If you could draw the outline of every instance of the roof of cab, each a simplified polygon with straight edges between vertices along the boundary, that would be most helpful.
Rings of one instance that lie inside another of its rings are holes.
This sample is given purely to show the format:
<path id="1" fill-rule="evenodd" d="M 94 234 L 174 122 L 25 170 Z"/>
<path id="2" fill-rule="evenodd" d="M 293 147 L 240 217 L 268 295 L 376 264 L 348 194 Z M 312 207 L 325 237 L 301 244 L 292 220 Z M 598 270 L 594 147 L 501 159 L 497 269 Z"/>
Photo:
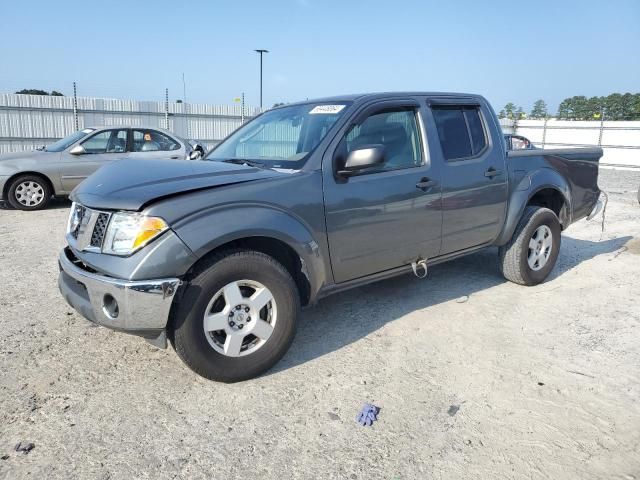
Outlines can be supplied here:
<path id="1" fill-rule="evenodd" d="M 448 92 L 431 92 L 409 91 L 401 91 L 397 92 L 382 92 L 340 95 L 306 100 L 291 103 L 282 106 L 299 105 L 312 103 L 343 102 L 356 102 L 402 97 L 413 96 L 448 97 L 463 98 L 481 98 L 481 96 L 476 94 Z"/>

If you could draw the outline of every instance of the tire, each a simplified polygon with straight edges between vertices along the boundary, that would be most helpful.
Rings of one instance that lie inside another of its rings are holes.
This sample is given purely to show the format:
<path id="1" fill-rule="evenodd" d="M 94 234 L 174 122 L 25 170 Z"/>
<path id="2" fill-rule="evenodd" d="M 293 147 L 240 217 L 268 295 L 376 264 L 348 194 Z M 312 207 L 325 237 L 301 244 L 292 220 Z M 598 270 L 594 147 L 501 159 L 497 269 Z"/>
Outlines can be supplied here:
<path id="1" fill-rule="evenodd" d="M 276 364 L 288 350 L 295 334 L 300 306 L 300 299 L 296 285 L 288 271 L 270 256 L 251 250 L 237 250 L 214 256 L 197 267 L 178 304 L 174 306 L 169 329 L 169 336 L 178 355 L 194 372 L 208 379 L 225 382 L 236 382 L 256 377 Z M 262 308 L 258 290 L 264 294 L 264 298 L 272 298 Z M 213 319 L 211 324 L 205 323 L 205 311 Z M 238 339 L 242 335 L 241 346 L 244 350 L 237 351 Z M 241 300 L 238 301 L 236 286 L 240 289 Z M 215 330 L 209 325 L 222 326 L 220 330 Z M 257 336 L 250 332 L 261 332 Z M 236 310 L 238 305 L 244 306 Z"/>
<path id="2" fill-rule="evenodd" d="M 16 177 L 11 183 L 7 191 L 7 201 L 13 208 L 26 211 L 30 211 L 44 209 L 48 204 L 53 193 L 48 181 L 42 177 L 38 175 L 27 174 Z"/>
<path id="3" fill-rule="evenodd" d="M 499 249 L 500 266 L 505 279 L 518 284 L 530 286 L 537 285 L 545 280 L 555 265 L 559 253 L 561 242 L 561 225 L 555 213 L 549 209 L 537 206 L 528 206 L 525 210 L 521 219 L 510 241 Z"/>

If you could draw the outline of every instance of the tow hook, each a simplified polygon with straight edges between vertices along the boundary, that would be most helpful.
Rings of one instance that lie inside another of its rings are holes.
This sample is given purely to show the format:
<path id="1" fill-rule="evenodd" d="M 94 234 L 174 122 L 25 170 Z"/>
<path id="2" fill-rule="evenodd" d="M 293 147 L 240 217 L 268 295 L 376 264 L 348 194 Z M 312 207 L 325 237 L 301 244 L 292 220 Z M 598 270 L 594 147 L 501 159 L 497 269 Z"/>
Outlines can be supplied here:
<path id="1" fill-rule="evenodd" d="M 412 269 L 415 276 L 421 279 L 426 278 L 428 273 L 427 266 L 427 260 L 418 258 L 413 262 L 411 264 Z"/>

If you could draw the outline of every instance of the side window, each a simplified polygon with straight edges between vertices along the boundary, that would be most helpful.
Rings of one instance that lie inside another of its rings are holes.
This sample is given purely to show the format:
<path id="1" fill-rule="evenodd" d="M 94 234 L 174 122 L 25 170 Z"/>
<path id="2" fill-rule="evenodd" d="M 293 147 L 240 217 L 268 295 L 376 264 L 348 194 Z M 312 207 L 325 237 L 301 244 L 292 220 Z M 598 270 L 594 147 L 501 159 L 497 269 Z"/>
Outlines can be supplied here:
<path id="1" fill-rule="evenodd" d="M 366 145 L 379 144 L 385 146 L 385 162 L 381 168 L 374 171 L 382 171 L 413 167 L 421 165 L 422 161 L 421 145 L 415 109 L 403 109 L 401 110 L 389 110 L 371 115 L 358 125 L 354 126 L 347 134 L 345 138 L 347 153 Z"/>
<path id="2" fill-rule="evenodd" d="M 127 141 L 127 130 L 123 129 L 124 130 L 107 130 L 98 133 L 80 144 L 85 148 L 86 153 L 91 154 L 116 153 L 122 153 L 126 151 Z"/>
<path id="3" fill-rule="evenodd" d="M 473 155 L 476 155 L 483 151 L 487 144 L 486 139 L 485 132 L 478 108 L 465 108 L 464 112 L 470 132 Z"/>
<path id="4" fill-rule="evenodd" d="M 476 156 L 484 150 L 487 144 L 484 126 L 477 107 L 449 106 L 431 107 L 437 129 L 440 142 L 445 159 L 451 161 Z"/>
<path id="5" fill-rule="evenodd" d="M 180 148 L 180 144 L 168 136 L 155 130 L 141 129 L 135 129 L 133 132 L 133 143 L 132 152 L 143 152 L 166 151 L 178 150 Z"/>

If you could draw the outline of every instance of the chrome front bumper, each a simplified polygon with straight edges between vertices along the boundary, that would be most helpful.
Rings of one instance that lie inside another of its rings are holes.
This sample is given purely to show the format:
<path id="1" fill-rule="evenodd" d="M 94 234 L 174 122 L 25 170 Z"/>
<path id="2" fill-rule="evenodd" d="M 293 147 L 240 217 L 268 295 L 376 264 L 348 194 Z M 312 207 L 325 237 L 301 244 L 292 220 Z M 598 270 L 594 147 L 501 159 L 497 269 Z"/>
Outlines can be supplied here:
<path id="1" fill-rule="evenodd" d="M 112 329 L 143 336 L 152 343 L 161 347 L 166 346 L 165 330 L 173 298 L 180 283 L 179 279 L 171 278 L 136 281 L 122 280 L 101 275 L 85 270 L 68 249 L 64 249 L 59 256 L 60 273 L 58 283 L 60 291 L 68 303 L 89 321 Z"/>

